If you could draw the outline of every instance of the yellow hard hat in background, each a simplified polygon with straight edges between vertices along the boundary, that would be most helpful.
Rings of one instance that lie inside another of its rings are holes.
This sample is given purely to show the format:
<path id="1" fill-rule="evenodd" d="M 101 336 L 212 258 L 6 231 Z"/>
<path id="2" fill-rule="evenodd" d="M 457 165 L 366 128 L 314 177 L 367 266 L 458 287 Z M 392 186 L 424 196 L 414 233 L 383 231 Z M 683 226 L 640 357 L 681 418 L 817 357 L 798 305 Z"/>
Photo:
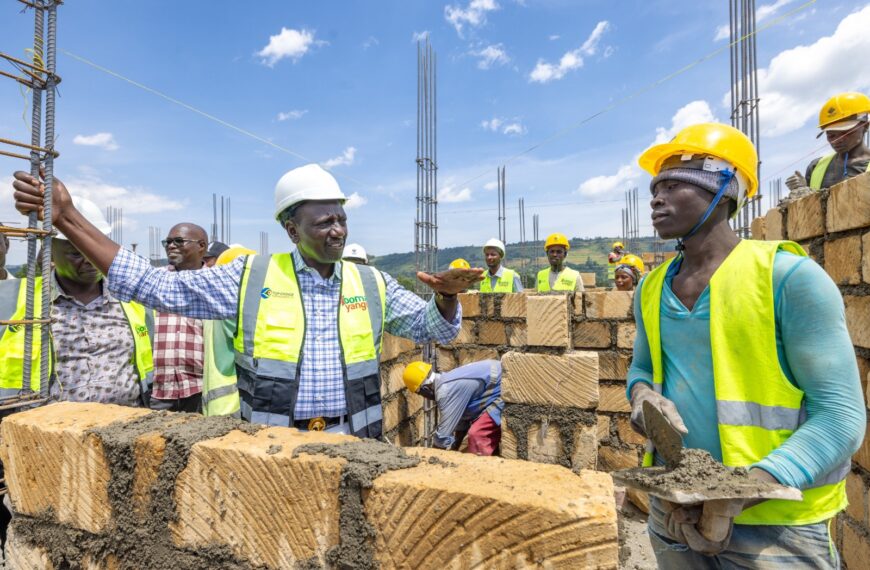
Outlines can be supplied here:
<path id="1" fill-rule="evenodd" d="M 819 128 L 822 129 L 832 124 L 843 120 L 855 118 L 858 115 L 870 113 L 870 97 L 862 93 L 856 92 L 845 92 L 834 96 L 823 105 L 819 113 Z"/>
<path id="2" fill-rule="evenodd" d="M 617 241 L 618 242 L 614 242 L 612 248 L 615 249 L 619 248 L 624 249 L 625 245 L 621 242 Z"/>
<path id="3" fill-rule="evenodd" d="M 570 244 L 567 238 L 564 234 L 558 233 L 553 233 L 548 236 L 545 242 L 544 248 L 546 252 L 546 250 L 553 246 L 560 245 L 565 247 L 566 251 L 570 249 Z"/>
<path id="4" fill-rule="evenodd" d="M 471 267 L 468 261 L 462 258 L 458 258 L 454 260 L 449 264 L 449 269 L 470 269 Z"/>
<path id="5" fill-rule="evenodd" d="M 628 265 L 633 267 L 637 269 L 642 277 L 645 271 L 645 267 L 643 262 L 641 258 L 633 254 L 627 254 L 619 261 L 619 265 Z"/>
<path id="6" fill-rule="evenodd" d="M 215 261 L 215 265 L 219 266 L 229 264 L 238 257 L 244 255 L 253 255 L 257 253 L 256 251 L 242 246 L 233 246 L 221 253 Z"/>
<path id="7" fill-rule="evenodd" d="M 758 159 L 756 149 L 752 142 L 744 133 L 730 126 L 718 123 L 701 123 L 684 128 L 669 142 L 652 146 L 641 154 L 638 160 L 640 166 L 653 176 L 658 176 L 666 159 L 677 156 L 711 157 L 726 162 L 736 170 L 735 175 L 739 185 L 738 207 L 742 206 L 745 200 L 755 195 L 758 189 Z"/>
<path id="8" fill-rule="evenodd" d="M 416 393 L 429 375 L 433 366 L 428 363 L 420 361 L 414 361 L 407 365 L 403 373 L 403 381 L 408 390 Z"/>

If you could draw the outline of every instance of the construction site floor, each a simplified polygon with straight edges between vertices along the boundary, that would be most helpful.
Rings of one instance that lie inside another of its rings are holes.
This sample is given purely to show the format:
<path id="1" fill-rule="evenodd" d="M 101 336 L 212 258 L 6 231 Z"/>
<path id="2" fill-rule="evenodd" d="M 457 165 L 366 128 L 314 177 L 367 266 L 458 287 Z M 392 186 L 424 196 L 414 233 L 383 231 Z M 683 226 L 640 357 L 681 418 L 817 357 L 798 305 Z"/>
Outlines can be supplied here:
<path id="1" fill-rule="evenodd" d="M 642 512 L 626 501 L 618 513 L 619 531 L 619 569 L 624 570 L 653 570 L 657 568 L 655 558 L 647 532 L 647 516 Z"/>

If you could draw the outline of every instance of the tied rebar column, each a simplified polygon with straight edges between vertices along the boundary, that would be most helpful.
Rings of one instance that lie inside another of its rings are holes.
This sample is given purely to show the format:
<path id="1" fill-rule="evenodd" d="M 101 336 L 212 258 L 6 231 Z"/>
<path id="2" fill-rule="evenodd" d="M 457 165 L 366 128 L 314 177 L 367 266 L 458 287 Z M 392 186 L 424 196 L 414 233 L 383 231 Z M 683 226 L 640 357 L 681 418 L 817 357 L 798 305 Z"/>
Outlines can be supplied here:
<path id="1" fill-rule="evenodd" d="M 505 244 L 507 243 L 506 232 L 506 186 L 505 167 L 503 166 L 497 169 L 498 207 L 498 239 Z"/>
<path id="2" fill-rule="evenodd" d="M 437 271 L 437 169 L 437 152 L 436 57 L 427 35 L 424 43 L 417 41 L 417 152 L 416 156 L 417 184 L 415 231 L 415 254 L 417 270 L 431 273 Z M 423 445 L 428 447 L 432 445 L 432 436 L 437 425 L 437 408 L 431 400 L 425 398 L 423 407 L 424 419 Z M 434 365 L 437 364 L 435 347 L 430 343 L 423 347 L 422 359 Z M 416 292 L 425 299 L 431 298 L 433 292 L 418 280 L 414 283 Z"/>

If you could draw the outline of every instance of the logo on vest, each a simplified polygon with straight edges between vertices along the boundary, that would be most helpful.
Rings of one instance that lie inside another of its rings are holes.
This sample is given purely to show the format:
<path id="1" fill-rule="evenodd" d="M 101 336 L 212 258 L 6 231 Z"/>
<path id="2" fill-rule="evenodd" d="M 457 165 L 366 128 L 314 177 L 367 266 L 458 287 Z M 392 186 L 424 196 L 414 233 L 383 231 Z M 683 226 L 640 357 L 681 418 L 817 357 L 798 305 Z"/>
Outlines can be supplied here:
<path id="1" fill-rule="evenodd" d="M 353 297 L 342 297 L 342 306 L 344 306 L 348 312 L 356 309 L 360 309 L 367 312 L 367 300 L 366 296 L 355 296 Z"/>
<path id="2" fill-rule="evenodd" d="M 260 295 L 262 299 L 279 298 L 293 298 L 294 294 L 291 292 L 285 292 L 277 291 L 268 287 L 265 287 L 261 290 Z"/>
<path id="3" fill-rule="evenodd" d="M 146 326 L 144 325 L 139 325 L 135 327 L 136 334 L 140 337 L 147 337 L 148 335 L 148 330 Z"/>

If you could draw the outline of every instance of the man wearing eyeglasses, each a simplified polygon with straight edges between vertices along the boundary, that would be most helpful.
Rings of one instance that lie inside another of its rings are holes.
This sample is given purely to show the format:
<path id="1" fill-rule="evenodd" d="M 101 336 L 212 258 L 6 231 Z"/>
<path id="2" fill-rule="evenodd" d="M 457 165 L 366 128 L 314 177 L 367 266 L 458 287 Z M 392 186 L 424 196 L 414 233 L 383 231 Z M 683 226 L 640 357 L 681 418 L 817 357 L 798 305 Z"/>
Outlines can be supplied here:
<path id="1" fill-rule="evenodd" d="M 154 357 L 154 386 L 150 404 L 152 409 L 198 413 L 201 409 L 203 366 L 203 321 L 199 319 L 157 311 L 155 318 Z M 166 238 L 162 240 L 169 264 L 168 271 L 197 271 L 205 266 L 203 258 L 207 250 L 207 235 L 204 229 L 193 223 L 180 223 L 171 228 Z"/>

